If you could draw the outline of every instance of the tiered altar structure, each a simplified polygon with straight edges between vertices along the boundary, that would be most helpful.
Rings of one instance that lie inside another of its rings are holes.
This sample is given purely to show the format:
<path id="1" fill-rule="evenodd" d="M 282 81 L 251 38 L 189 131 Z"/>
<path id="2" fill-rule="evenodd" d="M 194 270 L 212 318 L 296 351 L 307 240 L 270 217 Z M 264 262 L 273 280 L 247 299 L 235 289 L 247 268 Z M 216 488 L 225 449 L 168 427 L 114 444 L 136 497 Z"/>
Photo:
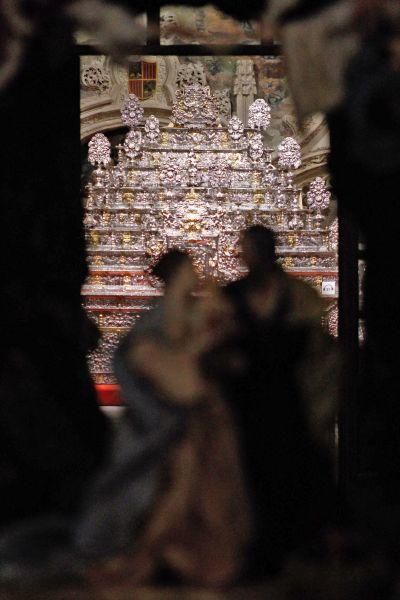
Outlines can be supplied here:
<path id="1" fill-rule="evenodd" d="M 103 331 L 101 346 L 90 358 L 92 373 L 97 384 L 113 384 L 112 356 L 120 337 L 150 305 L 150 301 L 162 292 L 149 273 L 149 267 L 161 253 L 172 247 L 186 249 L 191 253 L 201 275 L 225 284 L 243 273 L 238 246 L 239 233 L 250 224 L 261 223 L 276 230 L 279 259 L 283 266 L 295 276 L 302 276 L 332 300 L 337 292 L 337 221 L 327 228 L 324 214 L 330 203 L 330 194 L 323 179 L 319 177 L 312 182 L 306 194 L 294 184 L 294 172 L 301 165 L 300 147 L 293 138 L 286 138 L 276 150 L 266 147 L 263 133 L 270 123 L 270 106 L 260 98 L 250 105 L 246 128 L 238 117 L 233 116 L 225 127 L 221 125 L 218 103 L 206 85 L 192 84 L 178 89 L 169 126 L 161 127 L 157 118 L 152 115 L 145 120 L 142 107 L 136 96 L 130 95 L 121 112 L 122 121 L 129 129 L 123 144 L 115 148 L 117 155 L 112 161 L 110 142 L 103 134 L 96 134 L 89 143 L 89 160 L 95 167 L 85 198 L 86 214 L 85 218 L 90 274 L 83 290 L 87 310 Z"/>

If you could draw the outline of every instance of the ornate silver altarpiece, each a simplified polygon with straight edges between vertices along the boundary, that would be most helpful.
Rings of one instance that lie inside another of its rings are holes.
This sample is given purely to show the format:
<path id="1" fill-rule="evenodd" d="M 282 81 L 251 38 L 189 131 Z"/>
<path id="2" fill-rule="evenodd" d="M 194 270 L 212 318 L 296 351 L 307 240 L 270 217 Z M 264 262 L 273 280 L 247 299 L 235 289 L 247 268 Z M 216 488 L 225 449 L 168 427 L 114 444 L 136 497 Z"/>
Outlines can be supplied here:
<path id="1" fill-rule="evenodd" d="M 145 119 L 142 107 L 136 96 L 130 95 L 121 112 L 123 122 L 129 129 L 124 142 L 116 148 L 116 158 L 112 161 L 109 140 L 102 134 L 96 134 L 89 144 L 89 160 L 95 168 L 85 196 L 85 222 L 90 273 L 83 290 L 87 310 L 103 330 L 103 340 L 99 349 L 89 358 L 96 383 L 113 383 L 111 358 L 118 340 L 148 306 L 151 299 L 162 292 L 149 275 L 149 267 L 167 248 L 178 247 L 190 251 L 201 273 L 223 283 L 239 276 L 243 272 L 238 249 L 239 232 L 251 224 L 260 223 L 276 230 L 279 258 L 284 268 L 309 281 L 321 291 L 325 282 L 331 301 L 337 287 L 337 226 L 326 227 L 324 213 L 329 206 L 330 194 L 323 179 L 314 182 L 306 195 L 294 184 L 295 172 L 301 163 L 300 145 L 292 138 L 285 138 L 277 150 L 265 147 L 263 133 L 270 123 L 270 106 L 260 98 L 249 106 L 248 127 L 235 115 L 225 126 L 221 125 L 218 102 L 207 86 L 195 83 L 180 88 L 177 92 L 169 126 L 161 127 L 157 118 L 152 115 Z"/>

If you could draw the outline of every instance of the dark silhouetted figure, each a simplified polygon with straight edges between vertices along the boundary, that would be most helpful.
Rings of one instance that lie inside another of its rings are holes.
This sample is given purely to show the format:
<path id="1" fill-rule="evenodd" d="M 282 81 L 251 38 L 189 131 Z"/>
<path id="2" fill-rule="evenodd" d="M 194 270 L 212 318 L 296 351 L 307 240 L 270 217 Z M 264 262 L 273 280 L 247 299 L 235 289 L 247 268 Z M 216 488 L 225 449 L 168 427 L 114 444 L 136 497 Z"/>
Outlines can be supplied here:
<path id="1" fill-rule="evenodd" d="M 232 405 L 241 441 L 245 472 L 252 497 L 256 534 L 249 562 L 249 575 L 257 577 L 277 572 L 290 552 L 305 546 L 318 534 L 329 519 L 332 488 L 329 458 L 310 433 L 306 416 L 301 387 L 297 379 L 297 370 L 306 348 L 307 330 L 315 324 L 319 306 L 317 293 L 293 282 L 276 263 L 274 233 L 262 226 L 254 226 L 245 232 L 242 239 L 243 257 L 249 269 L 247 276 L 227 286 L 225 292 L 235 310 L 237 334 L 207 354 L 203 360 L 203 367 L 208 376 L 218 380 L 226 398 Z"/>

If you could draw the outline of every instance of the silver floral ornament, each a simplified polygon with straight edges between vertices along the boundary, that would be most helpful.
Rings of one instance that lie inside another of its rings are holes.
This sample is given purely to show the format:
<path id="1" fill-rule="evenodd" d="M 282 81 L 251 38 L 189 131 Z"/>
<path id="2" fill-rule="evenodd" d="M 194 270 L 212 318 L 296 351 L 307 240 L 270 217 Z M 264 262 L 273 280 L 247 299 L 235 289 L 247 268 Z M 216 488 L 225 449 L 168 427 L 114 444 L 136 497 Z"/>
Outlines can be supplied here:
<path id="1" fill-rule="evenodd" d="M 230 120 L 228 124 L 228 132 L 231 139 L 236 142 L 240 140 L 242 138 L 244 131 L 244 125 L 242 121 L 236 116 L 235 116 L 230 119 Z"/>
<path id="2" fill-rule="evenodd" d="M 88 147 L 88 159 L 91 164 L 96 167 L 105 166 L 109 164 L 111 160 L 111 147 L 110 143 L 108 139 L 103 133 L 98 133 L 93 136 L 89 142 Z"/>
<path id="3" fill-rule="evenodd" d="M 265 130 L 269 125 L 271 120 L 271 109 L 268 103 L 263 99 L 257 99 L 250 105 L 249 110 L 248 124 L 250 128 L 259 129 Z"/>
<path id="4" fill-rule="evenodd" d="M 329 206 L 331 195 L 327 187 L 326 183 L 322 177 L 317 177 L 311 181 L 306 197 L 307 206 L 311 209 L 321 212 L 322 210 L 326 210 Z"/>
<path id="5" fill-rule="evenodd" d="M 267 187 L 276 185 L 277 179 L 277 175 L 276 168 L 272 165 L 273 164 L 268 162 L 265 168 L 265 170 L 263 176 L 263 182 Z"/>
<path id="6" fill-rule="evenodd" d="M 284 190 L 282 189 L 278 189 L 275 194 L 275 195 L 274 199 L 276 208 L 281 209 L 285 208 L 287 206 L 288 200 L 287 196 Z"/>
<path id="7" fill-rule="evenodd" d="M 279 167 L 289 170 L 296 169 L 301 166 L 301 150 L 300 146 L 297 141 L 293 138 L 287 137 L 279 144 L 278 149 L 278 163 Z"/>
<path id="8" fill-rule="evenodd" d="M 339 233 L 338 223 L 338 219 L 336 218 L 331 224 L 329 228 L 328 238 L 329 240 L 329 246 L 331 250 L 336 251 L 337 251 L 338 247 Z"/>
<path id="9" fill-rule="evenodd" d="M 172 164 L 171 165 L 167 165 L 162 168 L 159 175 L 160 181 L 163 186 L 170 188 L 181 185 L 183 181 L 183 175 L 180 169 L 176 165 Z"/>
<path id="10" fill-rule="evenodd" d="M 160 134 L 160 127 L 158 118 L 153 115 L 151 115 L 146 119 L 144 129 L 145 129 L 145 133 L 147 140 L 151 143 L 155 143 L 158 141 Z"/>
<path id="11" fill-rule="evenodd" d="M 121 119 L 124 124 L 131 128 L 139 125 L 143 118 L 144 111 L 137 96 L 133 94 L 129 94 L 128 98 L 124 104 L 121 110 Z"/>
<path id="12" fill-rule="evenodd" d="M 116 188 L 118 188 L 123 187 L 126 181 L 126 173 L 124 168 L 123 165 L 119 164 L 113 169 L 112 177 L 113 183 Z"/>
<path id="13" fill-rule="evenodd" d="M 200 184 L 202 179 L 201 172 L 199 169 L 197 159 L 195 154 L 193 150 L 188 154 L 187 165 L 186 164 L 188 179 L 190 185 L 196 186 Z"/>
<path id="14" fill-rule="evenodd" d="M 264 156 L 264 146 L 262 136 L 260 133 L 255 133 L 249 140 L 248 150 L 250 158 L 254 162 L 258 162 L 262 160 Z"/>
<path id="15" fill-rule="evenodd" d="M 328 208 L 330 201 L 331 195 L 323 178 L 317 177 L 311 181 L 306 197 L 306 204 L 311 210 L 316 211 L 316 215 L 313 218 L 315 225 L 317 229 L 321 226 L 323 219 L 322 211 Z"/>
<path id="16" fill-rule="evenodd" d="M 228 186 L 230 182 L 230 168 L 226 161 L 221 161 L 211 166 L 208 173 L 208 187 L 215 189 Z"/>
<path id="17" fill-rule="evenodd" d="M 132 130 L 127 133 L 123 146 L 126 157 L 131 160 L 137 156 L 141 150 L 142 140 L 142 136 L 140 131 L 134 131 Z"/>

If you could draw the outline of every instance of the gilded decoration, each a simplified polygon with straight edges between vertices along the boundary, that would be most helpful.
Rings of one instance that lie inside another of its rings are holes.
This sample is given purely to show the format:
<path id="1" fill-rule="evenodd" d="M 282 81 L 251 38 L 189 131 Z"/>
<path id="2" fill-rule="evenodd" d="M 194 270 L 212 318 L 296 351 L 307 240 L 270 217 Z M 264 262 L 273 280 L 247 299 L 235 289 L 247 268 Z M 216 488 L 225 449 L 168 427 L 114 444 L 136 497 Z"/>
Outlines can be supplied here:
<path id="1" fill-rule="evenodd" d="M 132 322 L 133 310 L 136 318 L 161 291 L 149 274 L 149 267 L 168 247 L 179 247 L 190 252 L 201 274 L 223 283 L 241 275 L 244 271 L 238 246 L 240 232 L 247 226 L 258 223 L 271 227 L 276 231 L 279 260 L 293 275 L 303 277 L 321 291 L 337 280 L 337 223 L 327 219 L 332 202 L 325 180 L 315 182 L 303 190 L 296 184 L 296 174 L 302 162 L 301 145 L 293 138 L 285 139 L 275 146 L 270 146 L 269 129 L 274 121 L 274 108 L 263 102 L 250 103 L 247 125 L 236 115 L 222 123 L 219 104 L 209 86 L 192 83 L 179 89 L 172 111 L 172 123 L 165 125 L 154 115 L 145 116 L 139 98 L 130 96 L 124 105 L 122 118 L 129 129 L 112 154 L 108 137 L 98 133 L 89 144 L 89 157 L 94 169 L 85 194 L 85 223 L 90 273 L 83 290 L 89 314 L 103 314 L 99 321 L 105 333 L 100 349 L 90 357 L 91 368 L 97 382 L 113 382 L 111 357 L 121 334 Z"/>

